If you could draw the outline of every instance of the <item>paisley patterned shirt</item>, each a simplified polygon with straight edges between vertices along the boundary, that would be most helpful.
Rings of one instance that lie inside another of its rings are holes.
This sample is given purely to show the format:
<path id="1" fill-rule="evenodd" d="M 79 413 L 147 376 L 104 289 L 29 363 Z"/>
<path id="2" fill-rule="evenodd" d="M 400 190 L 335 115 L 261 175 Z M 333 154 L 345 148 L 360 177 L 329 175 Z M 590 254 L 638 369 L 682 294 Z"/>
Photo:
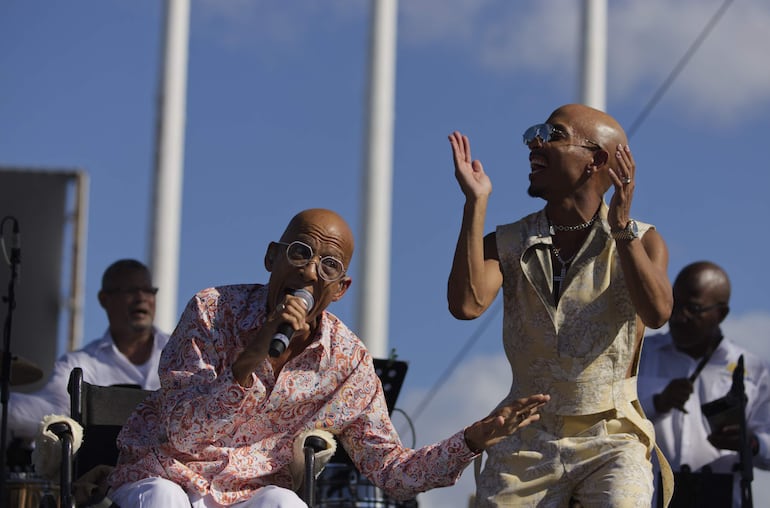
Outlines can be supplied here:
<path id="1" fill-rule="evenodd" d="M 245 389 L 234 380 L 230 366 L 245 346 L 243 332 L 261 326 L 267 318 L 266 302 L 267 285 L 234 285 L 207 289 L 198 293 L 188 304 L 162 356 L 160 367 L 161 388 L 136 409 L 117 440 L 122 454 L 110 480 L 113 487 L 149 477 L 164 477 L 201 496 L 211 495 L 219 504 L 230 505 L 247 499 L 262 486 L 275 485 L 291 489 L 292 481 L 289 465 L 293 458 L 293 441 L 303 430 L 325 429 L 337 437 L 360 472 L 394 499 L 408 499 L 427 489 L 454 484 L 474 456 L 465 443 L 462 431 L 439 443 L 416 450 L 404 448 L 390 420 L 384 394 L 371 357 L 363 343 L 333 314 L 324 312 L 312 344 L 285 365 L 276 378 L 267 358 L 252 375 L 253 385 Z"/>

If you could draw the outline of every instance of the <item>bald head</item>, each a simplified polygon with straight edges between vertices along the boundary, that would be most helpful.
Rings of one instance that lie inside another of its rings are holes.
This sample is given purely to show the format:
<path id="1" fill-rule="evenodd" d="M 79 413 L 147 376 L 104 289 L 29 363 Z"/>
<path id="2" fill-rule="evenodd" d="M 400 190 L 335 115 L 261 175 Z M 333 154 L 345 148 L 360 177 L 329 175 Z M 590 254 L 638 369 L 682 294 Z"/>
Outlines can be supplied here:
<path id="1" fill-rule="evenodd" d="M 678 275 L 674 283 L 674 289 L 685 289 L 693 291 L 707 291 L 718 301 L 725 304 L 729 303 L 731 287 L 728 275 L 721 267 L 714 263 L 709 261 L 699 261 L 690 264 L 683 268 Z"/>
<path id="2" fill-rule="evenodd" d="M 146 275 L 148 280 L 151 280 L 150 271 L 148 267 L 139 261 L 134 259 L 121 259 L 111 264 L 104 272 L 102 278 L 102 290 L 107 290 L 113 288 L 117 285 L 117 280 L 122 276 L 133 273 L 138 272 Z"/>
<path id="3" fill-rule="evenodd" d="M 601 150 L 596 150 L 593 156 L 594 162 L 597 166 L 617 167 L 615 155 L 618 145 L 627 145 L 627 137 L 623 129 L 615 119 L 603 111 L 581 104 L 566 104 L 553 111 L 549 118 L 548 123 L 565 126 L 571 136 L 587 140 L 600 146 Z M 602 194 L 610 188 L 612 182 L 607 171 L 600 171 L 592 181 L 596 182 L 597 190 Z"/>
<path id="4" fill-rule="evenodd" d="M 619 144 L 627 145 L 627 137 L 622 127 L 613 117 L 602 111 L 582 104 L 567 104 L 556 109 L 548 120 L 564 116 L 570 119 L 570 124 L 575 128 L 575 133 L 597 143 L 605 150 L 613 152 Z"/>
<path id="5" fill-rule="evenodd" d="M 721 340 L 722 335 L 720 325 L 729 312 L 730 284 L 728 276 L 722 268 L 710 261 L 699 261 L 682 268 L 673 285 L 674 307 L 669 322 L 669 326 L 674 345 L 681 351 L 694 358 L 701 358 L 707 351 Z"/>
<path id="6" fill-rule="evenodd" d="M 340 248 L 344 256 L 343 263 L 348 267 L 352 258 L 354 247 L 354 240 L 352 231 L 347 222 L 338 214 L 331 210 L 319 208 L 303 210 L 292 218 L 282 236 L 282 241 L 304 234 L 315 234 L 326 241 L 336 245 Z"/>

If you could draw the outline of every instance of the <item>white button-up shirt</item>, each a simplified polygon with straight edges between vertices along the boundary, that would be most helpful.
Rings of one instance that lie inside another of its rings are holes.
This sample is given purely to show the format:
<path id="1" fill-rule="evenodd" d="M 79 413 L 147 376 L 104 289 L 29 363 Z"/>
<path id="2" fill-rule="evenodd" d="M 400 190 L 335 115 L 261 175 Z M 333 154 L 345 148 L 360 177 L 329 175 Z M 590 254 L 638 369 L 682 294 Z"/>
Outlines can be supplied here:
<path id="1" fill-rule="evenodd" d="M 735 464 L 740 462 L 739 454 L 733 451 L 717 449 L 709 443 L 707 437 L 711 432 L 707 418 L 702 414 L 701 405 L 723 397 L 730 391 L 733 383 L 733 373 L 741 354 L 744 358 L 744 382 L 747 399 L 746 416 L 748 430 L 757 436 L 759 443 L 759 453 L 752 458 L 754 466 L 763 469 L 770 469 L 770 372 L 767 365 L 757 356 L 724 338 L 693 384 L 693 393 L 684 405 L 687 413 L 675 409 L 663 414 L 656 412 L 652 399 L 654 395 L 662 392 L 671 380 L 690 377 L 699 361 L 680 351 L 675 347 L 670 332 L 645 338 L 639 371 L 638 386 L 639 399 L 648 418 L 654 423 L 657 442 L 674 471 L 679 471 L 682 465 L 688 465 L 693 472 L 699 471 L 705 466 L 709 466 L 714 473 L 732 473 Z M 741 473 L 736 473 L 733 491 L 734 499 L 740 500 L 739 482 Z"/>
<path id="2" fill-rule="evenodd" d="M 45 386 L 39 391 L 27 394 L 23 393 L 10 393 L 8 412 L 8 427 L 12 437 L 31 439 L 36 436 L 42 417 L 51 414 L 70 416 L 70 398 L 67 389 L 70 374 L 73 368 L 82 367 L 84 381 L 93 384 L 107 386 L 117 384 L 134 384 L 150 390 L 158 389 L 160 384 L 157 370 L 162 350 L 168 341 L 169 335 L 154 329 L 153 351 L 148 361 L 142 365 L 134 365 L 116 346 L 108 330 L 101 338 L 91 342 L 81 349 L 62 355 L 56 362 L 51 376 Z"/>

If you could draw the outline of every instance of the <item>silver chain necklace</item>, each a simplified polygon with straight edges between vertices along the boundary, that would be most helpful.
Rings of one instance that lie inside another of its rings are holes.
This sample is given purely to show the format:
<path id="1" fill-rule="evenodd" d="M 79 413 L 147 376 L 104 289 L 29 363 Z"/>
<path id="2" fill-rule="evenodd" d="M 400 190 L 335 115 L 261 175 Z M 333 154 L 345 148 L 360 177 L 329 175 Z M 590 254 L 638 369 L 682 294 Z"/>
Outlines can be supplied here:
<path id="1" fill-rule="evenodd" d="M 549 220 L 549 233 L 551 236 L 555 235 L 556 231 L 577 231 L 585 229 L 593 225 L 598 217 L 598 211 L 589 221 L 576 225 L 567 225 L 569 226 L 551 224 Z M 558 259 L 558 253 L 557 256 Z"/>
<path id="2" fill-rule="evenodd" d="M 555 270 L 553 274 L 553 293 L 554 301 L 558 303 L 561 287 L 565 280 L 567 271 L 570 265 L 574 259 L 577 253 L 577 251 L 566 260 L 562 259 L 560 255 L 560 249 L 552 245 L 550 246 L 554 256 L 561 266 L 559 275 L 556 275 Z"/>
<path id="3" fill-rule="evenodd" d="M 562 259 L 560 255 L 560 249 L 552 245 L 551 244 L 551 248 L 554 255 L 559 263 L 564 267 L 565 267 L 571 263 L 575 257 L 575 256 L 577 252 L 576 252 L 566 260 Z"/>

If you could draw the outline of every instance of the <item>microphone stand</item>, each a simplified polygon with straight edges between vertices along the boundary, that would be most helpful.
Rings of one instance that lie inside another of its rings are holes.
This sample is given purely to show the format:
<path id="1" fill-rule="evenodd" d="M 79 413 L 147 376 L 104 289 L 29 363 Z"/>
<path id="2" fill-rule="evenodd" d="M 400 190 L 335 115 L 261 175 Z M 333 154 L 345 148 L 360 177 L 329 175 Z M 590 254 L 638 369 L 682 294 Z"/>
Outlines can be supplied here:
<path id="1" fill-rule="evenodd" d="M 61 508 L 74 508 L 74 502 L 72 494 L 72 466 L 73 444 L 73 435 L 70 426 L 64 422 L 56 422 L 47 428 L 60 439 L 61 445 L 60 486 L 60 504 Z"/>
<path id="2" fill-rule="evenodd" d="M 6 487 L 6 454 L 8 423 L 8 406 L 12 356 L 10 350 L 10 343 L 12 323 L 12 315 L 16 305 L 15 296 L 15 285 L 18 274 L 18 267 L 20 262 L 18 249 L 12 248 L 10 261 L 11 275 L 8 286 L 8 295 L 2 299 L 8 303 L 8 310 L 4 324 L 3 337 L 2 367 L 0 379 L 0 401 L 2 405 L 2 420 L 0 426 L 0 451 L 2 455 L 0 462 L 0 508 L 6 508 L 9 498 Z M 2 226 L 6 219 L 12 219 L 14 223 L 14 231 L 18 231 L 18 223 L 15 218 L 7 216 L 3 219 Z M 3 228 L 0 224 L 0 235 Z"/>
<path id="3" fill-rule="evenodd" d="M 741 477 L 740 483 L 741 499 L 741 508 L 753 508 L 753 503 L 751 487 L 751 483 L 753 480 L 753 456 L 748 437 L 748 433 L 746 421 L 746 408 L 747 398 L 745 393 L 744 378 L 744 359 L 742 354 L 739 359 L 735 370 L 733 374 L 733 387 L 739 400 L 740 410 L 739 416 L 741 443 L 739 452 Z"/>

